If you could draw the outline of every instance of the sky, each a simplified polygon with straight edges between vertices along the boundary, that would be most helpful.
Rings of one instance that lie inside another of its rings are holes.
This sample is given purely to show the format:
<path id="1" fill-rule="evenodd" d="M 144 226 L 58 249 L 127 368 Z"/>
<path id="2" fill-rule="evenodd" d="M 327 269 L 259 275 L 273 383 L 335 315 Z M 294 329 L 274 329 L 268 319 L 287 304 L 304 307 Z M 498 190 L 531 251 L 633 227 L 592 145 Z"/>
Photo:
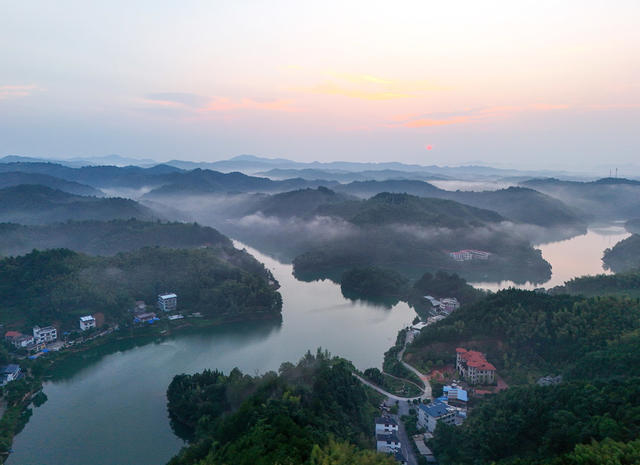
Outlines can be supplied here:
<path id="1" fill-rule="evenodd" d="M 400 161 L 409 163 L 451 165 L 481 162 L 501 166 L 550 168 L 611 167 L 640 163 L 640 3 L 636 1 L 414 1 L 172 1 L 0 0 L 0 155 L 83 157 L 113 154 L 166 161 L 172 159 L 212 161 L 244 154 L 308 161 Z"/>

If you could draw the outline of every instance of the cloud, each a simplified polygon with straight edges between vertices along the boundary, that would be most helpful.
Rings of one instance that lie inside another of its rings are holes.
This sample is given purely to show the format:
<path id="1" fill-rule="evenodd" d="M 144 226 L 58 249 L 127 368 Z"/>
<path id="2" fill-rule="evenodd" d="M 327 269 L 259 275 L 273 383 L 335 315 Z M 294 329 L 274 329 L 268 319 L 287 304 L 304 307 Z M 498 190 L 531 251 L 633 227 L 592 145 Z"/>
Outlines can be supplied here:
<path id="1" fill-rule="evenodd" d="M 403 127 L 412 128 L 442 126 L 457 124 L 512 115 L 525 112 L 546 111 L 551 111 L 569 109 L 570 105 L 564 104 L 535 103 L 537 104 L 518 105 L 490 106 L 467 110 L 457 113 L 434 113 L 422 115 L 403 115 L 396 116 L 391 118 L 391 123 L 384 124 L 388 127 Z"/>
<path id="2" fill-rule="evenodd" d="M 398 81 L 367 74 L 324 72 L 329 79 L 308 88 L 302 89 L 303 92 L 327 95 L 335 95 L 364 100 L 386 100 L 414 98 L 426 92 L 445 89 L 426 81 Z"/>
<path id="3" fill-rule="evenodd" d="M 204 107 L 199 110 L 204 111 L 220 112 L 243 109 L 251 109 L 286 112 L 296 112 L 303 110 L 292 105 L 295 103 L 290 99 L 259 100 L 250 98 L 232 99 L 224 97 L 215 97 Z"/>
<path id="4" fill-rule="evenodd" d="M 243 98 L 235 99 L 219 96 L 209 97 L 191 93 L 175 92 L 161 92 L 146 95 L 141 101 L 156 108 L 164 108 L 182 110 L 194 113 L 219 112 L 231 112 L 237 110 L 244 110 L 248 109 L 255 110 L 275 111 L 286 112 L 295 112 L 302 111 L 302 109 L 294 106 L 294 101 L 289 99 L 267 99 L 263 100 L 252 98 Z"/>
<path id="5" fill-rule="evenodd" d="M 197 108 L 204 106 L 210 101 L 209 97 L 202 96 L 197 94 L 180 92 L 163 92 L 157 93 L 148 94 L 145 98 L 145 100 L 151 103 L 167 106 L 172 106 L 176 105 Z"/>
<path id="6" fill-rule="evenodd" d="M 13 98 L 17 98 L 30 96 L 33 92 L 41 89 L 35 85 L 0 85 L 0 100 L 8 99 Z"/>

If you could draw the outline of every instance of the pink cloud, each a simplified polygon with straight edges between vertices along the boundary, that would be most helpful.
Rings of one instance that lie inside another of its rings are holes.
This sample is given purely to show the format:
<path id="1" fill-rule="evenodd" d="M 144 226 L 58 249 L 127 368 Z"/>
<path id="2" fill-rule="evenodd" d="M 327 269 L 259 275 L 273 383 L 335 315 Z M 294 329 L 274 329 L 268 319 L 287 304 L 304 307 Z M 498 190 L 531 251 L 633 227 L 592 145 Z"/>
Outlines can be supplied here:
<path id="1" fill-rule="evenodd" d="M 13 98 L 25 97 L 31 95 L 35 90 L 39 90 L 38 86 L 32 85 L 2 85 L 0 88 L 0 100 L 6 99 Z"/>
<path id="2" fill-rule="evenodd" d="M 221 112 L 245 109 L 252 109 L 285 112 L 298 112 L 302 109 L 293 106 L 293 100 L 287 99 L 279 99 L 262 101 L 249 98 L 243 98 L 235 100 L 224 97 L 215 97 L 205 106 L 198 110 L 204 112 Z"/>

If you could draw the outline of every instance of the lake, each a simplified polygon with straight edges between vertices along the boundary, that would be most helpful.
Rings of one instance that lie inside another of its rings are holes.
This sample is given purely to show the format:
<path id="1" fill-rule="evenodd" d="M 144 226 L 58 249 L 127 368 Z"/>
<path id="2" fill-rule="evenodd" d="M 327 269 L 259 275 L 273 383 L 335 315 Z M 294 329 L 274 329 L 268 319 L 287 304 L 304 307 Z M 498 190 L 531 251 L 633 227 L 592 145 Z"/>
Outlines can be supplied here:
<path id="1" fill-rule="evenodd" d="M 394 343 L 397 332 L 413 320 L 415 312 L 404 303 L 388 308 L 344 299 L 338 285 L 330 281 L 302 282 L 293 278 L 291 265 L 284 264 L 247 247 L 251 253 L 271 270 L 280 283 L 283 300 L 282 324 L 257 323 L 228 325 L 194 333 L 185 333 L 164 340 L 135 346 L 133 342 L 118 343 L 83 356 L 62 366 L 56 380 L 46 383 L 44 389 L 49 401 L 37 409 L 23 431 L 14 439 L 14 452 L 6 462 L 11 465 L 99 465 L 104 464 L 161 465 L 178 452 L 183 442 L 172 433 L 167 416 L 165 391 L 174 375 L 216 368 L 227 372 L 235 366 L 250 374 L 274 370 L 284 361 L 296 361 L 307 351 L 320 347 L 352 360 L 359 369 L 381 365 L 384 352 Z M 628 235 L 620 225 L 589 229 L 587 234 L 562 241 L 540 245 L 544 257 L 553 265 L 553 274 L 546 287 L 557 285 L 572 277 L 603 272 L 601 258 L 603 251 Z M 476 284 L 494 290 L 512 285 L 508 282 Z"/>

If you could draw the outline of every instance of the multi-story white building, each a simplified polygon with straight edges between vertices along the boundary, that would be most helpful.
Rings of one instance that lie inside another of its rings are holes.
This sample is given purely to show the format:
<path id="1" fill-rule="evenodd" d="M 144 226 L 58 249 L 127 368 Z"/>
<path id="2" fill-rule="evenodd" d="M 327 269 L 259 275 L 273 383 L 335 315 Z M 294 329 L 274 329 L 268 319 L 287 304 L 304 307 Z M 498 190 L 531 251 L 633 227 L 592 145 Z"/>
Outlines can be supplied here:
<path id="1" fill-rule="evenodd" d="M 79 322 L 80 330 L 85 331 L 96 327 L 96 321 L 94 317 L 90 315 L 80 317 Z"/>
<path id="2" fill-rule="evenodd" d="M 33 334 L 34 342 L 36 345 L 49 342 L 54 342 L 57 338 L 57 331 L 55 327 L 51 326 L 44 327 L 34 326 L 33 329 Z"/>
<path id="3" fill-rule="evenodd" d="M 158 301 L 157 305 L 159 309 L 163 311 L 168 312 L 176 310 L 177 306 L 177 295 L 174 293 L 164 294 L 158 295 Z"/>
<path id="4" fill-rule="evenodd" d="M 481 352 L 469 350 L 462 348 L 456 348 L 456 368 L 458 372 L 468 383 L 473 385 L 478 384 L 493 384 L 495 381 L 496 368 L 486 360 L 485 356 Z"/>
<path id="5" fill-rule="evenodd" d="M 450 313 L 456 310 L 460 307 L 460 303 L 459 302 L 455 297 L 452 298 L 451 297 L 440 299 L 439 306 L 440 311 L 447 313 Z"/>
<path id="6" fill-rule="evenodd" d="M 394 432 L 397 433 L 398 431 L 398 426 L 397 422 L 393 418 L 385 416 L 386 417 L 379 417 L 375 418 L 375 430 L 376 434 L 381 434 Z"/>
<path id="7" fill-rule="evenodd" d="M 394 453 L 401 449 L 401 445 L 400 441 L 395 432 L 391 432 L 387 433 L 376 433 L 376 448 L 378 452 L 390 453 Z"/>
<path id="8" fill-rule="evenodd" d="M 454 424 L 455 422 L 456 409 L 447 405 L 447 404 L 440 402 L 435 402 L 428 405 L 420 404 L 418 411 L 418 426 L 425 428 L 432 434 L 435 430 L 439 421 L 448 424 Z"/>

